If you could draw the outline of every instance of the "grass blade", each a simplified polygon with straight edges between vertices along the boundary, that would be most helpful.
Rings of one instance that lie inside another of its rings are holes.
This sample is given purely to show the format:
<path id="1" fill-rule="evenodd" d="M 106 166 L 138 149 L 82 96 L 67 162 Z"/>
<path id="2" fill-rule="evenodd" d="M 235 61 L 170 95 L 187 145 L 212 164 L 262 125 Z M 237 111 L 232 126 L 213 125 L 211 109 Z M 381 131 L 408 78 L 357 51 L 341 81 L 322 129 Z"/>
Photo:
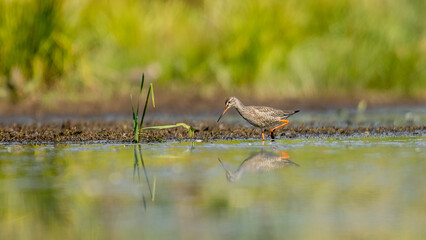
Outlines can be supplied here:
<path id="1" fill-rule="evenodd" d="M 183 127 L 187 129 L 188 131 L 189 136 L 192 138 L 194 135 L 195 129 L 191 126 L 188 125 L 184 123 L 178 123 L 174 125 L 173 125 L 153 126 L 141 128 L 141 130 L 153 130 L 157 129 L 158 130 L 171 128 L 178 127 Z"/>
<path id="2" fill-rule="evenodd" d="M 140 96 L 142 92 L 144 83 L 144 75 L 143 73 L 140 87 L 139 95 L 138 93 L 138 98 L 137 103 L 138 101 L 137 106 L 137 110 L 136 115 L 139 116 L 139 110 Z"/>
<path id="3" fill-rule="evenodd" d="M 143 73 L 141 82 L 139 94 L 141 94 L 143 89 L 144 81 L 144 73 Z"/>
<path id="4" fill-rule="evenodd" d="M 165 125 L 161 126 L 153 126 L 141 128 L 144 130 L 153 130 L 158 129 L 156 130 L 166 129 L 170 128 L 179 127 L 179 125 Z"/>
<path id="5" fill-rule="evenodd" d="M 132 113 L 133 121 L 136 119 L 134 107 L 132 95 L 131 96 L 130 95 L 131 99 Z"/>
<path id="6" fill-rule="evenodd" d="M 193 127 L 188 125 L 184 123 L 178 123 L 175 125 L 181 126 L 187 129 L 188 131 L 189 136 L 192 138 L 194 136 L 195 130 Z"/>
<path id="7" fill-rule="evenodd" d="M 154 95 L 154 91 L 152 83 L 150 85 L 152 99 L 152 103 L 154 108 L 155 108 L 155 102 Z"/>
<path id="8" fill-rule="evenodd" d="M 148 104 L 149 98 L 150 92 L 151 94 L 152 85 L 149 86 L 151 87 L 149 87 L 145 103 L 144 109 L 142 114 L 141 121 L 139 127 L 139 129 L 142 129 L 142 127 L 146 111 Z"/>
<path id="9" fill-rule="evenodd" d="M 134 140 L 137 144 L 139 142 L 140 128 L 138 128 L 139 114 L 140 95 L 141 95 L 143 89 L 144 81 L 144 74 L 142 74 L 142 77 L 140 86 L 140 90 L 138 94 L 136 112 L 134 107 L 132 95 L 131 94 L 132 108 L 133 126 Z M 140 127 L 142 125 L 141 123 Z"/>
<path id="10" fill-rule="evenodd" d="M 133 130 L 134 138 L 135 142 L 139 142 L 138 125 L 138 115 L 136 115 L 134 108 L 133 99 L 131 94 L 132 115 L 133 119 Z"/>

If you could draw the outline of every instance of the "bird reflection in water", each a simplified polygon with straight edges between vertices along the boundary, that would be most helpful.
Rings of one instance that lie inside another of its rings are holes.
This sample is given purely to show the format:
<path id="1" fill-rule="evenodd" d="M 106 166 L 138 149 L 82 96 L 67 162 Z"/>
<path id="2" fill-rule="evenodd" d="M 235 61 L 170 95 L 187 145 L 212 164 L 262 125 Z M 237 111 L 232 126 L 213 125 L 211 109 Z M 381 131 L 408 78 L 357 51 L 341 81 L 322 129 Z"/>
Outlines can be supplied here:
<path id="1" fill-rule="evenodd" d="M 262 150 L 261 152 L 254 154 L 250 156 L 242 162 L 236 171 L 232 173 L 231 171 L 226 168 L 222 161 L 218 158 L 219 161 L 226 173 L 226 177 L 229 182 L 234 182 L 238 181 L 245 172 L 263 172 L 270 171 L 275 169 L 287 167 L 292 166 L 299 166 L 298 164 L 293 162 L 289 160 L 290 156 L 287 152 L 282 151 L 274 152 L 264 151 Z"/>

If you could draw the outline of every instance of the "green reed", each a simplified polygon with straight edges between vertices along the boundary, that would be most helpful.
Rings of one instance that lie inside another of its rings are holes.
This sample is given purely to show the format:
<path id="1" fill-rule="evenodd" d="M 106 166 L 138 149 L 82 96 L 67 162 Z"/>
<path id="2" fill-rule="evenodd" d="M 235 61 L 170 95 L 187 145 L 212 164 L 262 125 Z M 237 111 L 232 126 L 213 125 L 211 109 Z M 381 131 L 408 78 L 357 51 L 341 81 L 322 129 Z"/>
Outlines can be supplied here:
<path id="1" fill-rule="evenodd" d="M 147 108 L 150 94 L 152 97 L 152 103 L 155 108 L 155 103 L 154 92 L 152 83 L 150 83 L 145 102 L 142 114 L 139 123 L 139 112 L 140 106 L 139 108 L 140 97 L 142 94 L 145 79 L 142 73 L 142 78 L 140 86 L 139 91 L 137 102 L 136 111 L 132 100 L 132 108 L 133 130 L 134 140 L 137 144 L 140 140 L 140 135 L 142 134 L 142 130 L 147 130 L 158 129 L 156 130 L 165 129 L 179 127 L 183 127 L 187 129 L 188 133 L 191 138 L 194 136 L 195 129 L 191 126 L 184 123 L 177 123 L 173 125 L 154 126 L 146 127 L 142 127 L 146 113 Z"/>
<path id="2" fill-rule="evenodd" d="M 150 94 L 151 94 L 153 107 L 155 107 L 155 102 L 153 88 L 152 82 L 149 86 L 148 93 L 147 91 L 146 99 L 143 111 L 140 122 L 139 124 L 139 103 L 140 97 L 142 93 L 144 85 L 144 74 L 142 74 L 142 78 L 141 82 L 138 96 L 137 103 L 136 112 L 132 101 L 132 111 L 133 125 L 133 129 L 134 141 L 138 143 L 139 141 L 143 123 L 145 116 L 148 103 Z"/>
<path id="3" fill-rule="evenodd" d="M 141 128 L 144 130 L 152 130 L 157 129 L 157 130 L 161 129 L 165 129 L 179 127 L 183 127 L 187 129 L 190 138 L 191 136 L 191 139 L 194 135 L 195 129 L 191 126 L 188 125 L 184 123 L 178 123 L 176 124 L 172 125 L 154 126 Z"/>

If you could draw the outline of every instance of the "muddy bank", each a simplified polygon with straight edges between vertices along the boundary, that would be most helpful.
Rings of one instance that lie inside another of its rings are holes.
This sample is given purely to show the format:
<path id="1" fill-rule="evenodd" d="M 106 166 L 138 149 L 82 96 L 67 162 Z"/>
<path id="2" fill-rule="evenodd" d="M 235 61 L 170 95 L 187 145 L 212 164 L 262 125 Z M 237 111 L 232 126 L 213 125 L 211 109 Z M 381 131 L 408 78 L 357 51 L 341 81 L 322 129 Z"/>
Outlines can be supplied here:
<path id="1" fill-rule="evenodd" d="M 92 122 L 68 121 L 64 123 L 55 123 L 33 124 L 29 125 L 21 124 L 0 124 L 0 143 L 23 143 L 27 144 L 50 143 L 84 142 L 107 141 L 129 143 L 133 142 L 132 126 L 132 122 Z M 275 139 L 281 139 L 301 137 L 328 137 L 351 136 L 400 136 L 404 135 L 413 136 L 425 136 L 425 125 L 370 127 L 344 127 L 326 126 L 318 127 L 301 124 L 295 124 L 284 129 L 275 131 Z M 260 139 L 261 133 L 260 129 L 244 126 L 225 124 L 217 124 L 214 122 L 196 122 L 191 124 L 196 128 L 194 137 L 190 138 L 186 128 L 176 128 L 161 130 L 146 130 L 142 136 L 142 142 L 158 142 L 170 140 L 189 140 L 194 139 L 211 140 L 252 139 Z M 165 124 L 161 122 L 148 122 L 147 125 L 152 126 Z"/>

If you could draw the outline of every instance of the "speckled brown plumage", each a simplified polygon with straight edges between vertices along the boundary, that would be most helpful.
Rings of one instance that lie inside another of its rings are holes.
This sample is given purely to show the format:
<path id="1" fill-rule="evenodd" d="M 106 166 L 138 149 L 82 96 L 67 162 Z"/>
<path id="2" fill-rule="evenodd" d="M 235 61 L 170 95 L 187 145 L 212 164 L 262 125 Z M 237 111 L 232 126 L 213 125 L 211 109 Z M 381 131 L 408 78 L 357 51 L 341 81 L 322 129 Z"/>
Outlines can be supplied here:
<path id="1" fill-rule="evenodd" d="M 264 106 L 245 106 L 240 100 L 235 97 L 230 97 L 225 101 L 226 108 L 217 121 L 219 121 L 229 108 L 235 107 L 239 114 L 247 121 L 252 125 L 259 128 L 263 129 L 262 136 L 264 140 L 264 130 L 270 130 L 270 134 L 273 139 L 274 137 L 273 132 L 277 129 L 286 125 L 290 122 L 286 119 L 290 116 L 300 111 L 299 110 L 291 111 L 286 111 Z"/>
<path id="2" fill-rule="evenodd" d="M 228 181 L 233 182 L 238 181 L 245 172 L 263 172 L 295 165 L 295 167 L 299 165 L 289 160 L 290 155 L 286 152 L 275 152 L 261 151 L 261 152 L 254 154 L 250 156 L 241 163 L 237 170 L 233 173 L 225 167 L 221 160 L 218 159 L 220 163 L 225 170 Z"/>

